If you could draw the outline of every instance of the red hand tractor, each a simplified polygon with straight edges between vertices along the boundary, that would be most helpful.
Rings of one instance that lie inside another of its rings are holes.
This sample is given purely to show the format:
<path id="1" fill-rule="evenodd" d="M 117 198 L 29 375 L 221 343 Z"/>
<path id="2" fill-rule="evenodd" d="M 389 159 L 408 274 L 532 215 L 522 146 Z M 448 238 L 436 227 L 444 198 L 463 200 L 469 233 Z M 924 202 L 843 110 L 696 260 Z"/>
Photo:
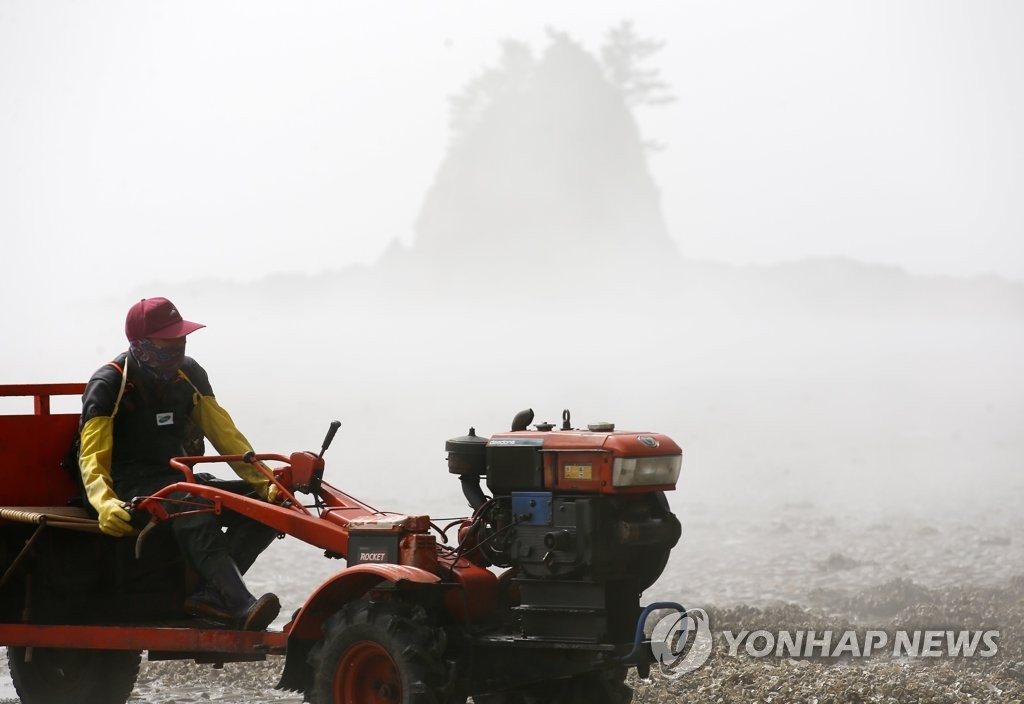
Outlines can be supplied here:
<path id="1" fill-rule="evenodd" d="M 315 704 L 461 704 L 471 697 L 478 704 L 627 704 L 633 695 L 625 680 L 629 667 L 646 674 L 655 658 L 643 625 L 654 608 L 683 610 L 678 604 L 640 605 L 641 594 L 659 578 L 681 533 L 664 493 L 675 488 L 681 465 L 681 447 L 663 434 L 617 430 L 609 423 L 574 429 L 567 410 L 560 426 L 533 422 L 532 410 L 517 414 L 509 431 L 482 438 L 473 432 L 447 441 L 448 471 L 459 478 L 473 515 L 441 527 L 428 517 L 377 510 L 324 481 L 324 454 L 339 424 L 333 424 L 319 452 L 180 457 L 170 461 L 182 474 L 181 482 L 133 502 L 133 510 L 151 519 L 135 539 L 103 536 L 82 504 L 76 481 L 60 464 L 77 431 L 78 415 L 50 413 L 50 396 L 81 394 L 82 384 L 0 386 L 0 395 L 33 397 L 34 413 L 0 416 L 0 644 L 6 645 L 13 682 L 24 704 L 82 701 L 92 704 L 123 704 L 132 691 L 144 650 L 150 659 L 188 659 L 211 664 L 285 656 L 279 688 L 296 691 Z M 183 563 L 166 526 L 165 496 L 182 490 L 214 501 L 195 510 L 235 511 L 324 550 L 326 557 L 345 561 L 334 576 L 316 587 L 281 630 L 239 631 L 184 615 L 182 603 L 197 579 Z M 274 505 L 193 482 L 196 464 L 262 460 L 281 494 Z"/>

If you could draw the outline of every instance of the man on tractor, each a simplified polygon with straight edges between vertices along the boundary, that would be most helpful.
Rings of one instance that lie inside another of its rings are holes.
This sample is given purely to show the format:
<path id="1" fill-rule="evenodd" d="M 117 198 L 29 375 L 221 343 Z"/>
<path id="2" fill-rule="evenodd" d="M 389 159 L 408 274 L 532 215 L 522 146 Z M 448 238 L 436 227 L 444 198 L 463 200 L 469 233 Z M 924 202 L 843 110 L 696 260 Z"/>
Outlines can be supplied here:
<path id="1" fill-rule="evenodd" d="M 98 515 L 100 529 L 109 536 L 122 537 L 135 531 L 126 502 L 183 480 L 184 476 L 169 465 L 170 458 L 197 453 L 185 451 L 191 433 L 197 430 L 223 455 L 244 454 L 253 448 L 215 398 L 206 371 L 193 359 L 185 356 L 186 336 L 205 325 L 184 320 L 174 305 L 166 298 L 148 298 L 131 306 L 124 326 L 130 349 L 96 371 L 85 388 L 79 435 L 79 467 L 86 499 Z M 241 515 L 223 510 L 219 516 L 211 511 L 212 501 L 177 491 L 163 507 L 175 518 L 168 522 L 184 558 L 202 580 L 198 589 L 185 600 L 184 611 L 191 615 L 211 619 L 243 630 L 264 630 L 280 611 L 279 597 L 269 592 L 258 599 L 249 592 L 241 576 L 275 537 L 274 530 Z M 260 466 L 238 462 L 231 465 L 242 480 L 228 481 L 197 474 L 196 481 L 218 485 L 235 492 L 274 501 L 278 490 L 267 478 Z"/>

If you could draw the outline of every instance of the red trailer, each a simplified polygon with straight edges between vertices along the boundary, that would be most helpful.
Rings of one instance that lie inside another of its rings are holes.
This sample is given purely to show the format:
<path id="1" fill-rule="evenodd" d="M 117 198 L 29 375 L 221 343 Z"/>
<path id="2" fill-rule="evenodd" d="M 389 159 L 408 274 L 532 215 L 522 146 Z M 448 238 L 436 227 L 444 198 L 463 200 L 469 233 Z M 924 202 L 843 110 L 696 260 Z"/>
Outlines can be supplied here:
<path id="1" fill-rule="evenodd" d="M 566 410 L 561 427 L 532 423 L 532 411 L 518 414 L 510 431 L 480 438 L 474 433 L 447 441 L 449 473 L 457 475 L 474 514 L 442 529 L 426 516 L 379 511 L 323 481 L 324 454 L 339 424 L 334 422 L 319 452 L 176 458 L 170 463 L 182 472 L 182 482 L 133 503 L 150 521 L 134 540 L 105 537 L 82 503 L 75 477 L 61 465 L 77 431 L 78 415 L 51 413 L 51 396 L 82 394 L 84 384 L 0 386 L 0 396 L 33 398 L 33 413 L 0 416 L 0 644 L 6 645 L 14 684 L 25 704 L 79 701 L 122 704 L 132 691 L 143 651 L 152 659 L 182 659 L 205 663 L 260 660 L 275 654 L 286 658 L 279 688 L 302 692 L 312 703 L 460 703 L 471 697 L 480 704 L 548 703 L 626 704 L 633 695 L 624 680 L 630 667 L 645 673 L 654 659 L 642 627 L 653 606 L 640 606 L 640 595 L 659 577 L 681 532 L 665 497 L 677 482 L 682 451 L 669 437 L 655 433 L 617 431 L 608 424 L 575 429 Z M 238 631 L 184 615 L 182 604 L 197 580 L 183 562 L 166 527 L 163 497 L 181 489 L 213 500 L 211 511 L 236 510 L 347 563 L 313 592 L 282 630 Z M 271 504 L 192 482 L 195 465 L 239 460 L 267 462 L 284 501 Z"/>

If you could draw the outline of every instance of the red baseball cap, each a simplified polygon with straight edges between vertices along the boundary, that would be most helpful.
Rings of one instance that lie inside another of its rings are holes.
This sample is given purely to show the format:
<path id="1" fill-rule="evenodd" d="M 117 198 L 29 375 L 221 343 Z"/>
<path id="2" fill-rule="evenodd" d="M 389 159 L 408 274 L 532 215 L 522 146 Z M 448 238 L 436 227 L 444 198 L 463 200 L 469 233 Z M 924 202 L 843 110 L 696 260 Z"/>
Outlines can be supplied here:
<path id="1" fill-rule="evenodd" d="M 201 324 L 183 320 L 176 307 L 166 298 L 159 297 L 143 299 L 131 307 L 126 317 L 125 332 L 129 341 L 138 340 L 145 338 L 168 339 L 184 336 L 206 326 Z"/>

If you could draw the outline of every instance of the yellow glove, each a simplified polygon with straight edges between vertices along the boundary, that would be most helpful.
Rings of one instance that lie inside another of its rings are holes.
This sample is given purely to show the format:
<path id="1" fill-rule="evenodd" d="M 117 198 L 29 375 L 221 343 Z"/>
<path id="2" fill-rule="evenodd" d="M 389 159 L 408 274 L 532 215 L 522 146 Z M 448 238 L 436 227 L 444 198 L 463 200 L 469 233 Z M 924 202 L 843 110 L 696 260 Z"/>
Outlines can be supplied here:
<path id="1" fill-rule="evenodd" d="M 239 429 L 235 427 L 231 417 L 213 396 L 204 396 L 196 391 L 196 407 L 193 411 L 193 419 L 220 454 L 243 454 L 252 451 L 252 446 Z M 260 461 L 252 465 L 244 463 L 231 463 L 231 468 L 237 475 L 251 484 L 261 499 L 275 503 L 280 491 L 266 476 L 265 472 L 269 473 L 270 469 Z"/>
<path id="2" fill-rule="evenodd" d="M 123 537 L 133 532 L 133 528 L 130 523 L 131 516 L 121 505 L 119 499 L 105 501 L 99 508 L 99 527 L 104 534 L 116 537 Z"/>
<path id="3" fill-rule="evenodd" d="M 99 515 L 99 527 L 103 533 L 116 537 L 122 537 L 133 532 L 128 512 L 122 508 L 122 503 L 114 491 L 110 477 L 109 466 L 112 455 L 112 436 L 113 418 L 109 416 L 96 416 L 87 421 L 81 431 L 81 447 L 79 463 L 83 483 L 89 502 Z"/>
<path id="4" fill-rule="evenodd" d="M 252 464 L 241 462 L 232 462 L 230 464 L 237 474 L 249 483 L 256 495 L 269 502 L 274 502 L 279 492 L 278 488 L 271 482 L 263 472 L 270 472 L 269 468 L 262 462 L 256 462 Z"/>
<path id="5" fill-rule="evenodd" d="M 262 498 L 271 503 L 277 503 L 280 493 L 278 487 L 268 481 L 263 487 L 257 487 L 258 492 Z"/>
<path id="6" fill-rule="evenodd" d="M 272 471 L 265 463 L 257 461 L 252 464 L 238 463 L 231 463 L 237 473 L 248 482 L 259 497 L 268 502 L 275 503 L 279 493 L 278 487 L 270 481 L 264 473 L 264 470 L 272 475 Z"/>
<path id="7" fill-rule="evenodd" d="M 198 391 L 194 397 L 195 407 L 192 414 L 193 419 L 221 455 L 243 454 L 252 450 L 252 446 L 237 428 L 227 411 L 221 407 L 213 396 L 203 396 Z M 275 502 L 280 491 L 267 477 L 263 470 L 270 471 L 264 463 L 248 464 L 244 462 L 231 462 L 231 466 L 239 477 L 249 482 L 260 497 L 270 502 Z"/>

